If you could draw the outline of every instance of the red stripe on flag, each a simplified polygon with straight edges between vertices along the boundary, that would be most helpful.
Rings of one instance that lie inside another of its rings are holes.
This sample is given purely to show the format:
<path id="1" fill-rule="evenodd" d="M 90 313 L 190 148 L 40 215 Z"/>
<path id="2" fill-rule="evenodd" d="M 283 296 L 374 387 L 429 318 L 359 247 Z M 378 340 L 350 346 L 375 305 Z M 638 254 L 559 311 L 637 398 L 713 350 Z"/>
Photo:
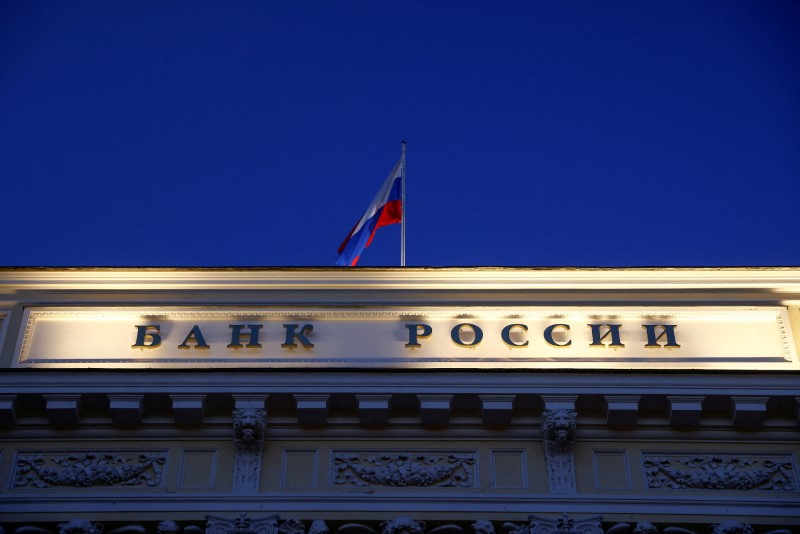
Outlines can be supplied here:
<path id="1" fill-rule="evenodd" d="M 365 246 L 365 248 L 370 245 L 378 228 L 392 224 L 402 222 L 402 200 L 394 200 L 387 203 L 382 209 L 377 222 Z"/>

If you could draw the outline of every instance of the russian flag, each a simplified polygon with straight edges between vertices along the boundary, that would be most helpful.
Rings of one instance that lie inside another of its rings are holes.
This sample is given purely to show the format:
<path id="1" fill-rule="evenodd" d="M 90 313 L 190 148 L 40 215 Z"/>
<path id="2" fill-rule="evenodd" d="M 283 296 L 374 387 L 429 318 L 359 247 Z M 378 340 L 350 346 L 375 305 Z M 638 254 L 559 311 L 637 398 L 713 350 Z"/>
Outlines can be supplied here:
<path id="1" fill-rule="evenodd" d="M 402 222 L 402 178 L 401 159 L 394 167 L 364 214 L 345 238 L 338 250 L 339 255 L 335 265 L 344 266 L 352 266 L 356 265 L 364 248 L 370 245 L 377 229 L 383 226 Z"/>

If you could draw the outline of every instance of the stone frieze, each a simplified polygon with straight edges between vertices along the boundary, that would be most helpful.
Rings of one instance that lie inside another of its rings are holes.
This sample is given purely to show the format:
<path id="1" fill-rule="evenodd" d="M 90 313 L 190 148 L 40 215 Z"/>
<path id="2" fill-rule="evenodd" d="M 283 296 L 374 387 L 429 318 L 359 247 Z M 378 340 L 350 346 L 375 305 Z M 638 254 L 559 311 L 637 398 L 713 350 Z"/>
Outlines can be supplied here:
<path id="1" fill-rule="evenodd" d="M 155 487 L 161 484 L 166 455 L 166 451 L 125 452 L 111 451 L 97 452 L 72 451 L 54 453 L 50 452 L 22 453 L 17 456 L 13 478 L 13 488 L 44 488 L 56 486 L 73 487 L 114 486 L 138 486 Z"/>
<path id="2" fill-rule="evenodd" d="M 474 470 L 477 455 L 473 452 L 461 453 L 377 451 L 375 452 L 340 451 L 333 454 L 333 484 L 354 486 L 423 487 L 471 487 L 475 485 Z"/>
<path id="3" fill-rule="evenodd" d="M 789 455 L 751 455 L 743 456 L 728 454 L 708 454 L 704 455 L 643 455 L 643 462 L 648 488 L 663 489 L 745 490 L 782 491 L 797 491 L 796 476 L 792 460 Z"/>

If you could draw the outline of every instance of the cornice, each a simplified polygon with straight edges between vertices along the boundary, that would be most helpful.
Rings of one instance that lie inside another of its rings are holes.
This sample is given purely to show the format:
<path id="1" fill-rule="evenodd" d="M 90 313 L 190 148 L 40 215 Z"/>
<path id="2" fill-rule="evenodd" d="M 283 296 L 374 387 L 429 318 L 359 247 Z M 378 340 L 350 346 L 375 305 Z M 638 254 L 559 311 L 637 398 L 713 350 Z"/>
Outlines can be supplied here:
<path id="1" fill-rule="evenodd" d="M 755 290 L 769 294 L 800 294 L 800 267 L 680 268 L 506 268 L 490 267 L 466 268 L 240 268 L 10 268 L 0 269 L 0 294 L 11 294 L 24 291 L 66 291 L 81 290 L 104 291 L 223 290 L 230 291 L 277 290 L 335 290 L 358 291 L 381 290 L 517 290 L 521 291 L 554 290 L 621 290 L 702 290 L 719 291 Z"/>
<path id="2" fill-rule="evenodd" d="M 409 372 L 331 371 L 299 370 L 275 371 L 270 370 L 116 371 L 93 370 L 87 371 L 4 370 L 0 375 L 0 394 L 16 394 L 54 392 L 106 393 L 112 383 L 115 390 L 133 393 L 236 393 L 243 394 L 282 393 L 381 394 L 389 392 L 396 394 L 436 394 L 446 391 L 453 394 L 524 394 L 643 395 L 666 395 L 679 391 L 684 395 L 751 395 L 798 396 L 798 374 L 794 372 L 768 373 L 726 372 L 662 372 L 650 373 L 615 371 L 564 372 L 558 371 L 530 372 L 489 372 L 413 371 Z"/>

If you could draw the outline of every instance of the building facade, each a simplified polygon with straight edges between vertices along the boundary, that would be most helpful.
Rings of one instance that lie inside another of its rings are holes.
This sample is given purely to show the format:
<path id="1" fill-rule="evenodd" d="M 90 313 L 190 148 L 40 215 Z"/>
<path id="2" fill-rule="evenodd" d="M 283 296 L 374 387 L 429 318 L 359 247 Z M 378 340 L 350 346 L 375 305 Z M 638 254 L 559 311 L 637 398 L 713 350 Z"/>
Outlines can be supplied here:
<path id="1" fill-rule="evenodd" d="M 10 534 L 82 533 L 341 534 L 740 533 L 799 532 L 800 368 L 800 269 L 506 269 L 502 268 L 304 269 L 12 269 L 0 269 L 0 527 Z"/>

